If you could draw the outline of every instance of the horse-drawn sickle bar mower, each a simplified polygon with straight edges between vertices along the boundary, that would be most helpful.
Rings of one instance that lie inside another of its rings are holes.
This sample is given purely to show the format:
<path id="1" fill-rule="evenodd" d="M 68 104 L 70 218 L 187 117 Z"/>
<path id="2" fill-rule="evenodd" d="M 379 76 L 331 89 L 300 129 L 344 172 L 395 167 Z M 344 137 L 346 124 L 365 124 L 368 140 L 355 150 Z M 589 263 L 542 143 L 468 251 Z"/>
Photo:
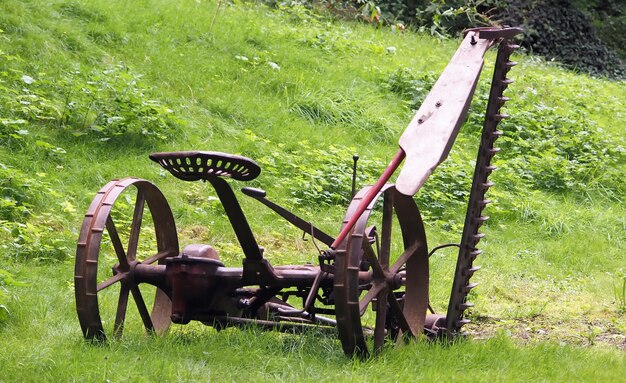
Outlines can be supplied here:
<path id="1" fill-rule="evenodd" d="M 84 218 L 77 247 L 75 274 L 75 289 L 77 310 L 84 337 L 103 341 L 108 336 L 120 336 L 125 326 L 129 296 L 133 298 L 143 325 L 148 332 L 163 333 L 172 323 L 186 324 L 193 320 L 221 329 L 230 326 L 254 325 L 269 329 L 290 330 L 313 327 L 337 333 L 347 355 L 368 356 L 371 345 L 377 353 L 388 339 L 395 341 L 404 336 L 455 337 L 469 320 L 464 317 L 464 311 L 473 305 L 467 301 L 468 292 L 477 285 L 469 280 L 479 268 L 472 263 L 481 252 L 477 246 L 483 235 L 477 230 L 488 218 L 481 213 L 489 201 L 484 195 L 492 184 L 487 178 L 494 169 L 490 162 L 498 150 L 493 144 L 502 133 L 496 127 L 505 116 L 499 110 L 508 99 L 502 94 L 511 82 L 506 73 L 516 64 L 508 59 L 517 46 L 511 40 L 521 31 L 517 28 L 480 28 L 467 31 L 461 45 L 400 138 L 400 149 L 374 185 L 365 187 L 352 198 L 337 236 L 333 237 L 267 199 L 264 190 L 243 187 L 242 193 L 259 201 L 327 247 L 317 253 L 318 265 L 272 266 L 264 256 L 263 248 L 259 246 L 227 178 L 243 181 L 253 180 L 260 174 L 260 167 L 248 158 L 216 152 L 194 151 L 151 154 L 150 158 L 182 181 L 204 180 L 213 186 L 231 224 L 244 255 L 242 267 L 226 267 L 212 246 L 199 244 L 188 245 L 180 251 L 173 214 L 164 196 L 154 184 L 142 179 L 128 178 L 111 181 L 97 193 Z M 462 236 L 458 248 L 458 256 L 447 313 L 434 313 L 429 302 L 429 254 L 422 218 L 413 197 L 432 172 L 446 157 L 466 116 L 482 68 L 484 53 L 493 45 L 499 46 Z M 139 241 L 143 222 L 153 222 L 150 230 L 155 248 L 147 249 Z M 145 301 L 141 287 L 152 287 L 154 298 Z M 400 226 L 401 240 L 393 241 L 393 222 Z M 386 183 L 404 160 L 395 185 Z M 126 216 L 115 212 L 121 204 L 133 211 Z M 125 237 L 118 228 L 120 222 L 130 225 Z M 382 202 L 382 213 L 371 214 L 378 200 Z"/>

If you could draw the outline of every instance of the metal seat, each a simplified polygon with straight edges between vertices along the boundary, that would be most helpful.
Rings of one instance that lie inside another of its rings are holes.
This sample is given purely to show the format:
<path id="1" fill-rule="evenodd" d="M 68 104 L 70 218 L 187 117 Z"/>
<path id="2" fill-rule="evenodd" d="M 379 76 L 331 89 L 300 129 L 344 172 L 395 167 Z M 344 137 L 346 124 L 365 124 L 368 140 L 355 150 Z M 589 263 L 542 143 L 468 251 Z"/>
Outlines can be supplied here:
<path id="1" fill-rule="evenodd" d="M 156 162 L 176 177 L 186 181 L 207 180 L 218 177 L 226 177 L 238 180 L 247 181 L 255 179 L 260 174 L 261 170 L 258 164 L 251 159 L 241 156 L 219 152 L 197 151 L 184 151 L 180 152 L 163 152 L 150 154 L 150 159 Z"/>

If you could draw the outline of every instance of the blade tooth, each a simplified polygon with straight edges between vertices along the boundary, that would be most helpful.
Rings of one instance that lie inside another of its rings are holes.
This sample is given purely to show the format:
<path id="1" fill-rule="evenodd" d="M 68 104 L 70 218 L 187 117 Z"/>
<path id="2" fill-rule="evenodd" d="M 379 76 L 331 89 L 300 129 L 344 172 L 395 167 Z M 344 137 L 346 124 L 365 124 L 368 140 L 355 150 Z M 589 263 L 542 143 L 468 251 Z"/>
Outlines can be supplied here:
<path id="1" fill-rule="evenodd" d="M 506 58 L 502 61 L 504 61 L 503 65 L 504 69 L 504 73 L 508 73 L 512 68 L 518 65 L 518 62 L 510 60 L 510 57 L 513 52 L 514 51 L 508 51 L 507 54 Z"/>
<path id="2" fill-rule="evenodd" d="M 461 292 L 465 294 L 467 294 L 474 288 L 479 284 L 477 283 L 471 283 L 461 288 Z"/>
<path id="3" fill-rule="evenodd" d="M 488 216 L 481 216 L 475 220 L 477 221 L 477 222 L 481 224 L 489 220 L 491 218 Z"/>
<path id="4" fill-rule="evenodd" d="M 456 320 L 455 324 L 457 328 L 460 328 L 465 325 L 471 323 L 471 320 L 463 318 L 465 319 Z"/>
<path id="5" fill-rule="evenodd" d="M 514 83 L 515 80 L 507 78 L 503 79 L 505 80 L 500 80 L 501 84 L 509 86 L 507 85 Z"/>
<path id="6" fill-rule="evenodd" d="M 501 121 L 510 117 L 508 114 L 507 114 L 501 113 L 503 114 L 495 114 L 493 117 L 495 121 Z"/>
<path id="7" fill-rule="evenodd" d="M 496 140 L 504 135 L 504 133 L 500 130 L 493 130 L 495 131 L 491 132 L 491 138 L 492 142 L 496 142 Z"/>
<path id="8" fill-rule="evenodd" d="M 479 266 L 474 266 L 472 267 L 467 269 L 463 271 L 463 276 L 470 277 L 476 272 L 480 270 L 482 268 Z"/>
<path id="9" fill-rule="evenodd" d="M 488 151 L 488 152 L 491 158 L 492 157 L 496 155 L 494 154 L 497 154 L 500 150 L 500 148 L 494 147 L 495 148 L 490 148 Z"/>
<path id="10" fill-rule="evenodd" d="M 497 170 L 497 167 L 492 165 L 490 165 L 485 167 L 485 172 L 488 176 L 489 175 L 494 171 Z"/>
<path id="11" fill-rule="evenodd" d="M 470 258 L 472 262 L 477 258 L 477 256 L 481 255 L 483 252 L 482 250 L 478 249 L 476 249 L 469 253 L 469 258 Z M 483 236 L 484 238 L 484 233 Z"/>
<path id="12" fill-rule="evenodd" d="M 474 305 L 474 304 L 470 302 L 463 302 L 465 303 L 458 304 L 457 307 L 458 310 L 463 311 L 468 309 L 475 306 Z"/>
<path id="13" fill-rule="evenodd" d="M 483 208 L 487 205 L 492 203 L 493 202 L 489 199 L 485 199 L 479 202 L 479 203 Z"/>
<path id="14" fill-rule="evenodd" d="M 474 235 L 473 234 L 472 238 L 474 241 L 474 245 L 477 245 L 480 241 L 482 239 L 486 236 L 485 235 L 484 233 L 478 233 Z"/>
<path id="15" fill-rule="evenodd" d="M 497 98 L 498 103 L 500 107 L 504 105 L 507 102 L 511 100 L 511 98 L 505 96 L 501 96 Z"/>
<path id="16" fill-rule="evenodd" d="M 517 44 L 513 44 L 510 43 L 506 44 L 506 47 L 511 50 L 513 51 L 519 49 L 520 47 L 521 46 Z"/>
<path id="17" fill-rule="evenodd" d="M 490 181 L 486 182 L 481 184 L 481 189 L 486 191 L 487 190 L 494 185 L 494 182 Z"/>

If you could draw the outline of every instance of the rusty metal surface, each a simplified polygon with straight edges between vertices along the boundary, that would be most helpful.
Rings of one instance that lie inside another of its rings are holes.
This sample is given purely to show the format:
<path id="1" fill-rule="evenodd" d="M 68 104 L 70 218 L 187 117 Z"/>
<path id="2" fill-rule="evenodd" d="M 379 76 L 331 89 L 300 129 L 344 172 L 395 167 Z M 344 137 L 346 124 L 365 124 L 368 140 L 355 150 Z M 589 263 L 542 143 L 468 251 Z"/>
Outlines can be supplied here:
<path id="1" fill-rule="evenodd" d="M 336 269 L 334 285 L 335 294 L 338 332 L 344 352 L 349 355 L 364 357 L 369 353 L 365 339 L 366 329 L 362 323 L 362 316 L 376 297 L 377 305 L 374 332 L 374 348 L 377 353 L 382 347 L 386 337 L 394 339 L 403 334 L 418 335 L 422 332 L 428 304 L 428 254 L 424 229 L 419 211 L 413 199 L 398 193 L 392 185 L 387 185 L 368 206 L 365 212 L 359 218 L 347 240 L 345 247 L 340 247 L 336 252 Z M 380 245 L 376 239 L 374 229 L 367 230 L 368 225 L 372 225 L 370 214 L 377 200 L 382 194 L 383 200 L 383 215 L 381 225 Z M 391 259 L 392 224 L 394 215 L 397 217 L 403 240 L 403 254 L 397 254 Z M 347 225 L 354 214 L 358 214 L 361 202 L 374 187 L 364 187 L 354 198 L 344 219 L 344 225 Z M 363 260 L 367 260 L 366 267 L 372 275 L 372 281 L 366 292 L 359 281 L 358 275 L 363 269 Z M 402 305 L 398 301 L 397 290 L 403 286 L 405 290 L 401 297 Z"/>
<path id="2" fill-rule="evenodd" d="M 231 187 L 223 178 L 213 177 L 207 179 L 212 185 L 217 193 L 242 249 L 247 260 L 262 260 L 263 256 L 242 209 Z"/>
<path id="3" fill-rule="evenodd" d="M 164 332 L 169 326 L 170 299 L 161 290 L 157 291 L 151 314 L 149 313 L 137 284 L 133 280 L 134 269 L 138 262 L 136 256 L 145 204 L 148 208 L 154 222 L 157 247 L 153 256 L 145 260 L 144 264 L 148 265 L 178 255 L 178 241 L 173 216 L 163 194 L 150 182 L 135 178 L 111 181 L 100 190 L 92 202 L 83 221 L 77 247 L 74 282 L 77 312 L 83 333 L 86 338 L 106 339 L 106 334 L 103 328 L 98 298 L 98 293 L 113 286 L 121 286 L 115 317 L 114 335 L 120 335 L 123 330 L 129 295 L 132 294 L 147 331 Z M 111 216 L 111 212 L 117 199 L 123 192 L 131 187 L 137 189 L 133 219 L 131 225 L 129 242 L 126 247 L 121 243 L 116 225 Z M 102 242 L 102 236 L 106 229 L 117 257 L 117 263 L 105 269 L 98 265 L 105 260 L 99 258 Z M 111 270 L 112 266 L 113 273 L 99 276 L 98 269 Z"/>
<path id="4" fill-rule="evenodd" d="M 344 352 L 348 355 L 367 355 L 368 351 L 366 346 L 360 317 L 358 284 L 354 282 L 356 274 L 360 271 L 361 261 L 363 253 L 362 246 L 367 221 L 376 200 L 384 190 L 379 190 L 374 194 L 372 199 L 365 206 L 365 211 L 361 212 L 364 199 L 372 194 L 376 187 L 365 187 L 352 199 L 342 224 L 342 230 L 349 226 L 353 220 L 357 221 L 352 227 L 350 233 L 357 233 L 358 239 L 352 246 L 349 236 L 346 241 L 342 241 L 335 254 L 335 274 L 334 285 L 335 305 L 338 333 Z M 385 185 L 383 189 L 391 188 L 391 185 Z"/>
<path id="5" fill-rule="evenodd" d="M 509 60 L 510 56 L 518 46 L 505 39 L 499 46 L 483 128 L 481 142 L 479 147 L 468 205 L 457 261 L 451 294 L 447 311 L 445 328 L 448 335 L 453 335 L 459 332 L 462 326 L 471 321 L 463 317 L 464 311 L 473 305 L 466 301 L 468 293 L 477 285 L 468 281 L 479 268 L 473 266 L 473 262 L 481 252 L 477 247 L 478 243 L 485 236 L 478 231 L 480 227 L 489 217 L 482 214 L 483 210 L 490 202 L 485 196 L 486 192 L 494 184 L 487 180 L 495 167 L 491 165 L 491 160 L 500 149 L 494 147 L 495 140 L 503 134 L 497 128 L 500 121 L 509 116 L 501 113 L 501 108 L 509 99 L 502 95 L 512 80 L 507 78 L 507 73 L 516 63 Z"/>
<path id="6" fill-rule="evenodd" d="M 434 170 L 447 156 L 466 117 L 483 64 L 483 56 L 496 40 L 511 38 L 522 31 L 518 28 L 477 28 L 466 31 L 466 35 L 457 51 L 438 79 L 401 137 L 398 143 L 406 155 L 406 161 L 396 181 L 396 189 L 405 195 L 415 195 Z"/>
<path id="7" fill-rule="evenodd" d="M 477 245 L 482 236 L 477 229 L 489 218 L 481 214 L 488 201 L 484 194 L 491 185 L 487 178 L 494 169 L 490 161 L 497 151 L 493 143 L 501 133 L 497 129 L 498 122 L 507 116 L 499 111 L 507 99 L 502 93 L 511 82 L 505 75 L 513 65 L 508 59 L 516 47 L 509 41 L 520 29 L 481 28 L 468 31 L 459 49 L 433 88 L 400 140 L 401 148 L 375 184 L 364 188 L 352 199 L 338 236 L 334 238 L 269 200 L 261 189 L 244 188 L 243 193 L 256 199 L 330 248 L 317 254 L 320 264 L 272 266 L 259 246 L 236 196 L 227 179 L 253 180 L 261 171 L 255 162 L 244 157 L 216 152 L 191 151 L 153 154 L 149 157 L 183 181 L 204 180 L 213 185 L 243 252 L 243 267 L 226 267 L 213 247 L 203 244 L 188 245 L 180 253 L 172 211 L 162 193 L 150 182 L 135 178 L 110 181 L 95 197 L 84 218 L 77 247 L 75 273 L 75 291 L 78 316 L 85 338 L 103 340 L 109 335 L 122 335 L 131 295 L 144 328 L 159 333 L 167 329 L 172 321 L 182 324 L 195 320 L 216 327 L 256 325 L 264 328 L 291 331 L 315 326 L 327 331 L 337 331 L 345 354 L 363 357 L 369 355 L 368 338 L 373 337 L 374 353 L 379 353 L 388 339 L 395 340 L 405 335 L 455 336 L 468 321 L 463 312 L 472 305 L 466 301 L 468 292 L 476 285 L 469 280 L 477 269 L 472 263 L 480 252 Z M 429 313 L 429 256 L 424 226 L 418 207 L 412 197 L 435 167 L 446 157 L 464 119 L 481 70 L 484 52 L 495 43 L 500 43 L 461 243 L 453 283 L 446 315 Z M 115 217 L 116 201 L 136 189 L 127 245 L 122 243 Z M 150 214 L 155 226 L 156 246 L 147 256 L 139 257 L 141 226 L 145 214 Z M 99 293 L 119 291 L 111 313 L 100 312 Z M 141 285 L 157 287 L 151 312 L 142 294 Z M 396 187 L 386 183 L 405 159 Z M 402 244 L 394 249 L 392 242 L 394 230 L 402 233 Z M 100 255 L 104 246 L 112 246 L 114 261 Z M 103 328 L 103 316 L 111 317 L 112 329 Z M 382 214 L 372 214 L 376 203 L 382 199 Z"/>
<path id="8" fill-rule="evenodd" d="M 189 323 L 193 317 L 194 310 L 203 310 L 207 307 L 210 307 L 217 289 L 216 285 L 217 281 L 214 277 L 217 270 L 225 265 L 216 257 L 208 257 L 201 253 L 190 256 L 184 253 L 181 256 L 168 260 L 166 270 L 166 277 L 167 283 L 171 288 L 172 305 L 171 314 L 171 319 L 174 323 L 183 324 Z"/>
<path id="9" fill-rule="evenodd" d="M 350 231 L 363 213 L 367 210 L 370 203 L 375 200 L 380 192 L 385 186 L 393 174 L 405 158 L 405 153 L 401 150 L 399 150 L 374 185 L 368 189 L 368 193 L 361 198 L 359 205 L 354 207 L 354 211 L 349 221 L 343 223 L 341 232 L 330 246 L 332 249 L 336 249 L 340 247 L 346 239 Z"/>
<path id="10" fill-rule="evenodd" d="M 414 195 L 434 170 L 447 156 L 455 140 L 461 125 L 465 119 L 483 64 L 483 56 L 493 41 L 478 38 L 478 32 L 469 32 L 433 87 L 398 142 L 406 155 L 405 163 L 396 181 L 396 189 L 405 195 Z"/>
<path id="11" fill-rule="evenodd" d="M 188 181 L 205 180 L 216 177 L 228 177 L 237 180 L 252 180 L 259 176 L 261 170 L 258 164 L 251 159 L 241 156 L 219 152 L 197 151 L 187 151 L 183 152 L 169 152 L 153 153 L 149 157 L 179 179 Z"/>

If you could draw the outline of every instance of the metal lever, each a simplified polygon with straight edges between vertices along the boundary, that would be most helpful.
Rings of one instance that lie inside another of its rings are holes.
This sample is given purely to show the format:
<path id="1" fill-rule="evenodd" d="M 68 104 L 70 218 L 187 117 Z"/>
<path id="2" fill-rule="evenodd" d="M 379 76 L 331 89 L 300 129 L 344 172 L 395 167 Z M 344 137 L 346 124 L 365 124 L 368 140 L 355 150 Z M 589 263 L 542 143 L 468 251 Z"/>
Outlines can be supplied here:
<path id="1" fill-rule="evenodd" d="M 265 198 L 266 192 L 260 189 L 248 187 L 241 188 L 241 190 L 244 194 L 259 201 L 274 211 L 289 222 L 298 228 L 311 235 L 316 239 L 329 246 L 334 242 L 334 238 L 314 226 L 310 223 L 299 217 L 282 207 L 272 202 Z"/>
<path id="2" fill-rule="evenodd" d="M 353 199 L 355 195 L 356 184 L 357 168 L 357 162 L 359 158 L 359 156 L 355 154 L 354 156 L 353 154 L 353 172 L 352 176 L 351 193 L 351 199 Z"/>

